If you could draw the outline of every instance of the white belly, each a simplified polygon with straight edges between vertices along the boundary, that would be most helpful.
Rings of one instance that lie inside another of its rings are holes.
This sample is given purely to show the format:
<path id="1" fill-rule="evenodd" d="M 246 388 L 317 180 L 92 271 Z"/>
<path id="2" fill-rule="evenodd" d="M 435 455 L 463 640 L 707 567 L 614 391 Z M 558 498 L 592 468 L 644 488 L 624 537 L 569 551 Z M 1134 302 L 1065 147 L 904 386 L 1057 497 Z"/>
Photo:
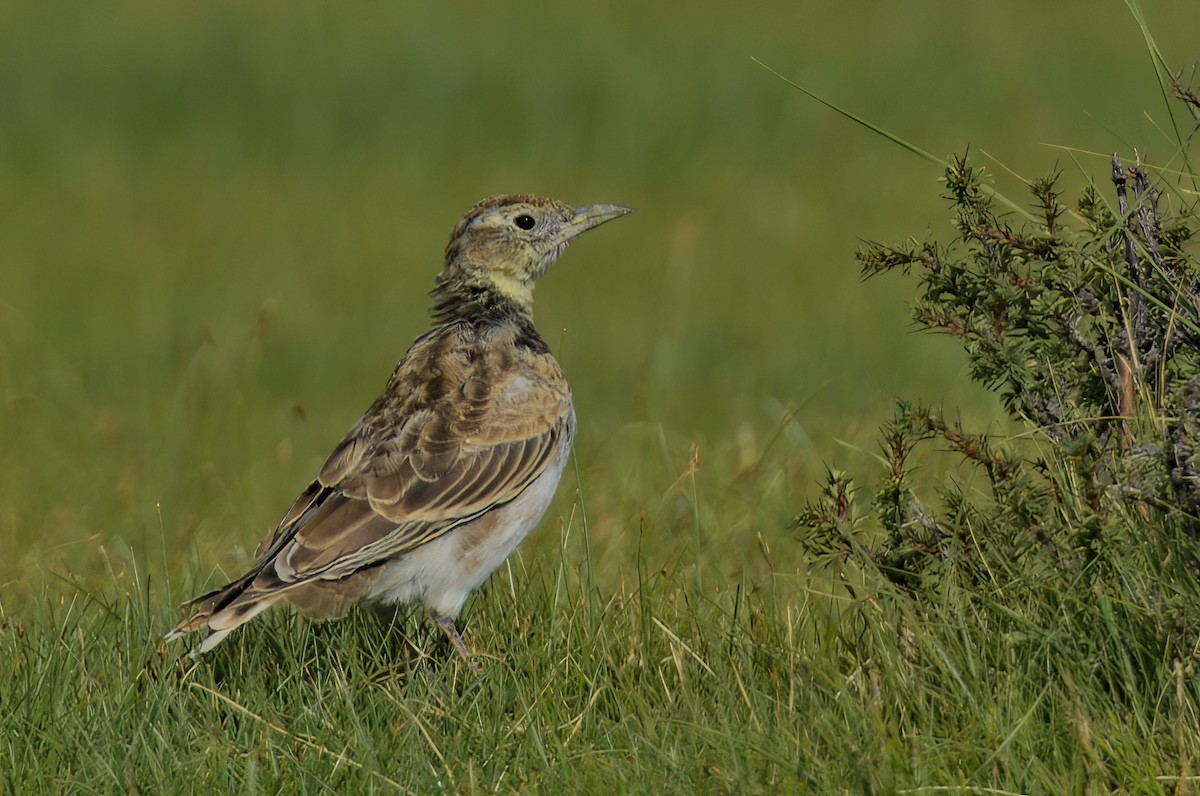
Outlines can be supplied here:
<path id="1" fill-rule="evenodd" d="M 563 445 L 545 471 L 514 500 L 488 513 L 471 523 L 461 526 L 385 565 L 367 596 L 366 600 L 387 604 L 420 602 L 431 611 L 452 618 L 457 617 L 469 593 L 483 583 L 492 572 L 497 569 L 541 519 L 552 499 L 570 454 L 570 445 Z"/>

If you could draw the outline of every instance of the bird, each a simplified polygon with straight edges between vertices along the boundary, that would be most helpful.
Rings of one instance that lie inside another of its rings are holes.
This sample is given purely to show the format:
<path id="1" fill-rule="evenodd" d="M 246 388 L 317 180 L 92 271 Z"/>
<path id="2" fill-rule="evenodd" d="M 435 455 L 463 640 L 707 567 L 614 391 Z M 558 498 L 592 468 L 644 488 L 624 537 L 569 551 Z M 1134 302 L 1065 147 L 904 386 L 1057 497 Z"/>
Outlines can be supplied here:
<path id="1" fill-rule="evenodd" d="M 168 641 L 206 628 L 210 632 L 192 651 L 195 657 L 211 650 L 232 631 L 279 602 L 287 602 L 312 619 L 340 619 L 357 603 L 381 605 L 421 604 L 473 672 L 482 672 L 454 624 L 469 594 L 505 561 L 545 514 L 568 460 L 576 425 L 572 396 L 562 370 L 533 324 L 533 286 L 579 234 L 633 211 L 615 203 L 574 206 L 534 194 L 492 196 L 474 205 L 454 227 L 433 290 L 432 327 L 413 342 L 395 368 L 382 393 L 350 429 L 275 528 L 260 542 L 250 569 L 227 584 L 179 606 L 186 616 L 166 637 Z"/>

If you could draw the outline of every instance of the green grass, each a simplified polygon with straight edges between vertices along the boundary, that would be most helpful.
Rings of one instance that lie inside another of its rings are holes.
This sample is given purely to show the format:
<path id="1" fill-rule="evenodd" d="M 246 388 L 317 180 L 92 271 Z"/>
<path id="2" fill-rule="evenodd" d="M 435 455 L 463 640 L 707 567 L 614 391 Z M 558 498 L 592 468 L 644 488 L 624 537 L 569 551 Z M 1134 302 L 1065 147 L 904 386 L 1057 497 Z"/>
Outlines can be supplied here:
<path id="1" fill-rule="evenodd" d="M 1090 593 L 1023 586 L 1025 572 L 1003 573 L 1004 599 L 948 587 L 940 608 L 923 615 L 867 572 L 820 570 L 806 556 L 791 520 L 823 478 L 825 461 L 872 476 L 879 429 L 897 396 L 941 404 L 977 428 L 1007 429 L 995 398 L 971 382 L 953 341 L 910 333 L 901 280 L 860 281 L 852 255 L 860 239 L 946 231 L 936 169 L 808 100 L 750 61 L 752 57 L 937 155 L 972 145 L 1028 177 L 1062 161 L 1067 191 L 1107 169 L 1105 157 L 1066 156 L 1043 141 L 1101 153 L 1175 151 L 1139 29 L 1121 3 L 893 4 L 710 4 L 689 9 L 621 1 L 571 9 L 550 3 L 331 6 L 314 3 L 8 3 L 0 14 L 0 792 L 634 791 L 699 792 L 1161 792 L 1200 774 L 1193 664 L 1157 656 L 1137 627 L 1154 620 L 1153 583 L 1108 572 Z M 255 622 L 197 665 L 159 642 L 181 600 L 237 571 L 426 323 L 426 299 L 450 226 L 472 202 L 491 193 L 533 190 L 572 201 L 629 203 L 639 212 L 580 241 L 538 290 L 538 320 L 574 387 L 581 423 L 575 461 L 543 526 L 466 607 L 467 636 L 487 666 L 473 679 L 419 612 L 390 627 L 370 616 L 314 627 L 282 611 Z M 1192 0 L 1163 0 L 1145 12 L 1167 58 L 1195 58 Z M 955 467 L 953 457 L 928 457 L 920 472 L 932 480 Z M 1194 581 L 1176 583 L 1169 599 L 1199 604 Z M 1126 682 L 1099 678 L 1126 656 Z M 1020 182 L 995 167 L 1009 196 Z"/>
<path id="2" fill-rule="evenodd" d="M 391 627 L 367 615 L 317 627 L 276 613 L 196 665 L 159 645 L 165 589 L 128 575 L 89 592 L 71 587 L 25 607 L 20 619 L 8 617 L 0 636 L 5 700 L 4 783 L 11 792 L 214 791 L 540 791 L 865 792 L 984 785 L 1006 792 L 1160 791 L 1193 772 L 1198 754 L 1195 672 L 1142 646 L 1134 628 L 1154 615 L 1126 601 L 1147 584 L 1110 594 L 1115 578 L 1086 595 L 1025 588 L 1018 572 L 998 572 L 1011 591 L 1003 602 L 960 591 L 926 616 L 876 582 L 857 603 L 821 578 L 787 576 L 701 585 L 686 565 L 654 571 L 641 559 L 621 588 L 605 593 L 586 588 L 579 526 L 564 529 L 562 550 L 501 572 L 472 607 L 471 636 L 488 670 L 476 681 L 425 623 Z M 1104 682 L 1100 661 L 1115 656 L 1129 680 Z M 1193 580 L 1171 598 L 1196 602 L 1200 591 Z"/>

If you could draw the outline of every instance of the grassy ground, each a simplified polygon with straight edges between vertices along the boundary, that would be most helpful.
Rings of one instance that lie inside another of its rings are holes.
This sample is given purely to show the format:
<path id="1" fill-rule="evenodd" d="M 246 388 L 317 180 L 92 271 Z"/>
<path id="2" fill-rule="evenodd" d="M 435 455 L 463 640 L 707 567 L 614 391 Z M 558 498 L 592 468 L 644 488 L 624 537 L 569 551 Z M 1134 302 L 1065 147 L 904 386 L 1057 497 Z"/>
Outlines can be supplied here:
<path id="1" fill-rule="evenodd" d="M 1141 648 L 1122 621 L 1135 588 L 1093 595 L 1032 594 L 1017 608 L 958 594 L 952 612 L 921 618 L 877 583 L 849 594 L 807 562 L 790 524 L 829 462 L 872 473 L 876 431 L 897 395 L 943 404 L 978 426 L 1001 427 L 995 400 L 970 382 L 951 341 L 909 334 L 902 282 L 859 283 L 852 253 L 859 240 L 945 230 L 935 170 L 808 101 L 750 61 L 751 55 L 939 154 L 971 145 L 1030 177 L 1062 162 L 1069 186 L 1085 179 L 1053 142 L 1099 152 L 1169 150 L 1162 107 L 1137 27 L 1119 3 L 896 4 L 856 3 L 717 5 L 690 10 L 636 3 L 334 7 L 311 3 L 120 4 L 14 3 L 0 9 L 0 651 L 0 788 L 11 792 L 512 790 L 938 792 L 987 787 L 1010 793 L 1186 789 L 1199 759 L 1192 671 Z M 496 192 L 525 191 L 636 206 L 639 213 L 581 240 L 539 290 L 538 319 L 575 389 L 581 424 L 575 465 L 541 529 L 467 607 L 468 638 L 488 664 L 480 681 L 459 665 L 419 615 L 389 626 L 370 616 L 316 628 L 281 612 L 241 632 L 198 666 L 158 643 L 178 602 L 247 564 L 254 545 L 377 391 L 408 342 L 426 326 L 425 301 L 450 226 L 473 201 Z M 1152 4 L 1147 18 L 1168 58 L 1195 58 L 1192 0 Z M 1139 650 L 1127 684 L 1097 681 L 1094 656 Z M 1086 618 L 1109 604 L 1109 638 Z M 1106 161 L 1083 154 L 1078 163 L 1103 179 Z"/>

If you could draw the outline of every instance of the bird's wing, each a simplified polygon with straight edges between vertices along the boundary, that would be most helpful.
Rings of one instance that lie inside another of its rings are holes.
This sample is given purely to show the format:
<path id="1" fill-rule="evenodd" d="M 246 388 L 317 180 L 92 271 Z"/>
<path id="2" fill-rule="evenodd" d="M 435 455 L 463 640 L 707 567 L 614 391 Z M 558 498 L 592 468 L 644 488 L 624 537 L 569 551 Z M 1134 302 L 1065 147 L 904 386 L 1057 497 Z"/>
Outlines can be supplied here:
<path id="1" fill-rule="evenodd" d="M 384 404 L 373 407 L 329 456 L 317 480 L 299 497 L 261 551 L 263 565 L 253 583 L 254 590 L 279 588 L 316 578 L 336 579 L 415 548 L 515 498 L 545 470 L 559 446 L 570 443 L 572 409 L 569 395 L 560 379 L 547 379 L 532 369 L 478 372 L 469 367 L 460 384 L 453 379 L 442 397 L 418 408 L 398 406 L 399 418 Z"/>
<path id="2" fill-rule="evenodd" d="M 443 330 L 418 339 L 397 368 L 386 390 L 329 456 L 317 479 L 299 496 L 276 529 L 262 541 L 251 569 L 229 584 L 184 604 L 190 615 L 170 634 L 174 637 L 207 625 L 218 631 L 215 638 L 259 612 L 285 590 L 313 580 L 338 580 L 422 545 L 514 498 L 539 477 L 574 431 L 570 393 L 556 364 L 547 352 L 523 357 L 510 346 L 485 345 L 472 347 Z"/>

